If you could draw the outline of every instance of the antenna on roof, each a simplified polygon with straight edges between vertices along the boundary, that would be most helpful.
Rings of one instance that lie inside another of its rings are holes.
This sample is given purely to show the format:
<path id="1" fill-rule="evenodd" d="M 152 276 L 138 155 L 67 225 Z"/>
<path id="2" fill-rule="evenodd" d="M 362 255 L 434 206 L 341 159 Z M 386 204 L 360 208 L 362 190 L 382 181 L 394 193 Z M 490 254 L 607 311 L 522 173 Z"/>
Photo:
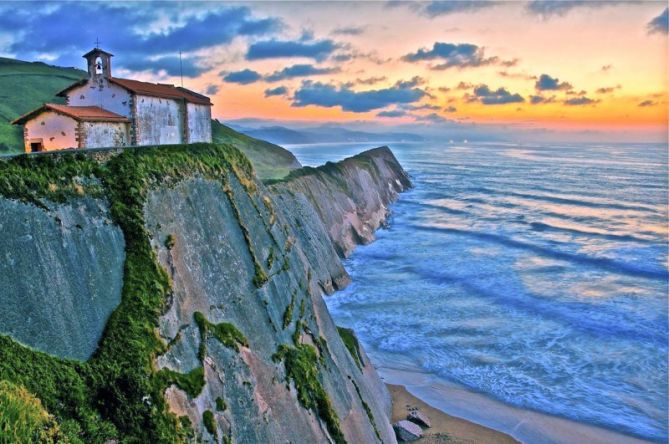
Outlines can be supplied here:
<path id="1" fill-rule="evenodd" d="M 180 70 L 181 84 L 182 89 L 183 87 L 183 74 L 182 57 L 182 51 L 179 51 Z"/>
<path id="2" fill-rule="evenodd" d="M 100 37 L 96 37 L 95 45 L 96 49 L 99 49 L 99 43 L 100 45 L 99 38 Z"/>

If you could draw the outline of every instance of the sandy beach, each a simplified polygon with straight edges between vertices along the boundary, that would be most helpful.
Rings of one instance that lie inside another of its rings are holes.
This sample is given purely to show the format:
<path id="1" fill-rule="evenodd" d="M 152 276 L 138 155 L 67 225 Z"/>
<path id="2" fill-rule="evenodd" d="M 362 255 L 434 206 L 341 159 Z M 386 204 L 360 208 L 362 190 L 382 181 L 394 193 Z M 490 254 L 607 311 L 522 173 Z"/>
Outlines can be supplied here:
<path id="1" fill-rule="evenodd" d="M 519 442 L 508 435 L 490 428 L 482 426 L 466 420 L 452 416 L 432 407 L 408 392 L 403 386 L 387 384 L 393 400 L 392 423 L 407 418 L 408 408 L 417 408 L 430 418 L 432 427 L 424 429 L 425 436 L 416 442 L 420 444 L 439 444 L 443 443 L 464 444 L 510 444 Z"/>
<path id="2" fill-rule="evenodd" d="M 641 444 L 650 442 L 598 427 L 532 411 L 509 406 L 484 396 L 446 382 L 427 373 L 380 366 L 377 370 L 393 395 L 393 421 L 406 418 L 407 405 L 418 407 L 432 419 L 433 427 L 425 430 L 429 436 L 419 442 L 423 443 L 539 443 L 570 444 L 577 443 L 600 444 Z M 448 439 L 437 434 L 442 431 L 447 434 Z"/>

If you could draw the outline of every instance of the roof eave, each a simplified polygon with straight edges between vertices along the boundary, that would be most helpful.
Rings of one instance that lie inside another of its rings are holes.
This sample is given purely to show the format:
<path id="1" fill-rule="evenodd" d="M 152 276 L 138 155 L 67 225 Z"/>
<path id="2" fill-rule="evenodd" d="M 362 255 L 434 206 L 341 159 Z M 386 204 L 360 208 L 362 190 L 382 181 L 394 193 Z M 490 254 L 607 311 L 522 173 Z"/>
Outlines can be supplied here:
<path id="1" fill-rule="evenodd" d="M 56 96 L 61 97 L 67 97 L 67 92 L 76 87 L 79 86 L 86 84 L 88 82 L 88 78 L 84 78 L 70 85 L 64 89 L 55 94 Z"/>

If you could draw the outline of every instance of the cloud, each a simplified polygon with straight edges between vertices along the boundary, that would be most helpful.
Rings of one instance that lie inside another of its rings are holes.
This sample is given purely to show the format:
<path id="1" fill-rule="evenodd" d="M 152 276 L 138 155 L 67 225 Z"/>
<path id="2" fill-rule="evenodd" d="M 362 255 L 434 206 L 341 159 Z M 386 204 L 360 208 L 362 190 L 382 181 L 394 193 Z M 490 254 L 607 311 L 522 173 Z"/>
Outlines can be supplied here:
<path id="1" fill-rule="evenodd" d="M 568 99 L 567 99 L 563 102 L 565 105 L 574 106 L 583 106 L 597 103 L 599 100 L 590 99 L 590 98 L 584 96 L 582 97 L 576 97 Z"/>
<path id="2" fill-rule="evenodd" d="M 617 89 L 621 89 L 621 85 L 617 85 L 614 87 L 604 87 L 598 88 L 595 92 L 598 94 L 609 94 L 613 92 Z"/>
<path id="3" fill-rule="evenodd" d="M 530 98 L 530 103 L 534 105 L 543 104 L 553 103 L 555 100 L 555 96 L 553 96 L 549 98 L 543 96 L 537 95 L 531 95 Z"/>
<path id="4" fill-rule="evenodd" d="M 161 56 L 153 58 L 149 57 L 136 55 L 132 53 L 123 57 L 122 67 L 132 71 L 148 71 L 157 74 L 164 72 L 168 75 L 178 77 L 183 73 L 184 77 L 194 78 L 209 70 L 208 66 L 204 66 L 202 58 L 192 57 L 182 57 L 181 61 L 178 56 Z"/>
<path id="5" fill-rule="evenodd" d="M 280 86 L 275 88 L 270 89 L 266 89 L 264 92 L 264 96 L 266 97 L 279 96 L 284 96 L 288 94 L 288 89 L 284 86 Z"/>
<path id="6" fill-rule="evenodd" d="M 501 60 L 499 64 L 505 67 L 513 67 L 517 65 L 520 61 L 520 59 L 518 58 L 513 58 L 513 59 L 502 61 Z"/>
<path id="7" fill-rule="evenodd" d="M 247 69 L 243 70 L 229 73 L 221 72 L 224 81 L 230 83 L 235 83 L 244 85 L 253 83 L 259 81 L 262 77 L 259 73 L 253 70 Z"/>
<path id="8" fill-rule="evenodd" d="M 174 57 L 180 50 L 186 53 L 230 43 L 239 36 L 260 36 L 281 28 L 281 21 L 274 18 L 254 19 L 249 8 L 220 6 L 203 13 L 193 6 L 171 3 L 158 3 L 147 6 L 122 2 L 56 3 L 40 7 L 27 3 L 15 3 L 10 14 L 14 23 L 13 40 L 7 50 L 20 58 L 34 59 L 44 54 L 55 55 L 57 63 L 72 66 L 80 64 L 80 55 L 91 49 L 96 38 L 100 39 L 104 49 L 118 54 L 115 65 L 131 70 L 147 70 L 148 60 L 159 60 L 165 65 L 161 68 L 149 69 L 155 72 L 164 69 L 174 75 Z M 199 66 L 194 63 L 190 66 L 184 66 L 194 75 Z M 169 20 L 171 27 L 161 28 L 162 21 Z M 2 14 L 2 23 L 7 22 L 7 14 Z"/>
<path id="9" fill-rule="evenodd" d="M 363 78 L 359 78 L 355 80 L 356 85 L 357 84 L 366 85 L 373 85 L 380 82 L 387 80 L 387 76 L 378 76 L 376 77 L 372 76 L 374 77 Z"/>
<path id="10" fill-rule="evenodd" d="M 417 120 L 416 121 L 434 124 L 445 123 L 449 122 L 449 120 L 435 113 L 431 113 L 427 115 L 423 115 L 415 116 L 413 117 Z"/>
<path id="11" fill-rule="evenodd" d="M 219 85 L 211 84 L 207 86 L 205 90 L 205 94 L 210 95 L 214 95 L 218 93 L 220 89 Z"/>
<path id="12" fill-rule="evenodd" d="M 411 88 L 425 84 L 427 81 L 423 78 L 419 76 L 414 76 L 412 79 L 404 81 L 400 80 L 395 83 L 395 87 L 401 89 L 406 89 Z"/>
<path id="13" fill-rule="evenodd" d="M 626 3 L 631 4 L 636 3 L 635 1 L 613 0 L 599 0 L 595 1 L 591 0 L 533 0 L 526 4 L 526 11 L 532 15 L 540 16 L 544 19 L 563 16 L 575 9 L 582 8 L 588 8 L 593 9 L 605 7 L 622 5 Z"/>
<path id="14" fill-rule="evenodd" d="M 559 79 L 550 76 L 546 74 L 541 74 L 541 75 L 535 84 L 535 88 L 539 91 L 556 90 L 572 90 L 572 85 L 567 82 L 559 82 Z"/>
<path id="15" fill-rule="evenodd" d="M 472 88 L 476 85 L 474 85 L 471 83 L 460 81 L 456 87 L 456 89 L 461 90 L 467 90 Z"/>
<path id="16" fill-rule="evenodd" d="M 379 117 L 384 117 L 395 118 L 408 116 L 406 112 L 401 110 L 390 110 L 388 111 L 382 111 L 376 114 L 378 118 Z"/>
<path id="17" fill-rule="evenodd" d="M 669 6 L 658 16 L 652 19 L 647 25 L 647 29 L 650 34 L 656 33 L 665 34 L 669 34 Z"/>
<path id="18" fill-rule="evenodd" d="M 326 107 L 341 107 L 343 111 L 360 112 L 367 112 L 372 110 L 384 108 L 391 105 L 416 103 L 427 94 L 419 88 L 401 88 L 395 87 L 356 92 L 345 86 L 337 87 L 333 85 L 309 81 L 304 81 L 301 86 L 294 94 L 293 106 L 300 107 L 311 105 Z"/>
<path id="19" fill-rule="evenodd" d="M 521 103 L 526 100 L 518 93 L 511 93 L 505 88 L 500 87 L 496 90 L 492 90 L 486 85 L 479 85 L 473 90 L 474 96 L 470 97 L 470 101 L 478 101 L 485 105 L 498 105 L 514 103 Z"/>
<path id="20" fill-rule="evenodd" d="M 506 71 L 498 71 L 498 75 L 505 78 L 521 79 L 526 80 L 537 80 L 537 76 L 528 74 L 526 73 L 514 73 Z"/>
<path id="21" fill-rule="evenodd" d="M 657 104 L 657 103 L 651 100 L 645 100 L 638 104 L 639 107 L 647 107 L 656 106 Z"/>
<path id="22" fill-rule="evenodd" d="M 327 40 L 307 41 L 302 40 L 296 41 L 289 41 L 273 40 L 261 41 L 251 44 L 248 49 L 246 56 L 246 60 L 257 60 L 277 58 L 288 58 L 295 57 L 310 58 L 319 61 L 323 60 L 332 54 L 340 46 L 332 40 L 326 39 Z"/>
<path id="23" fill-rule="evenodd" d="M 453 113 L 457 112 L 457 108 L 451 105 L 452 106 L 445 107 L 443 111 L 449 113 Z"/>
<path id="24" fill-rule="evenodd" d="M 441 70 L 452 68 L 462 68 L 484 66 L 500 62 L 497 57 L 485 57 L 484 48 L 478 46 L 473 44 L 454 44 L 450 43 L 436 42 L 431 49 L 419 49 L 417 52 L 405 55 L 402 59 L 409 62 L 438 60 L 440 64 L 431 67 L 432 69 Z"/>
<path id="25" fill-rule="evenodd" d="M 348 27 L 343 27 L 337 28 L 332 31 L 332 34 L 337 35 L 360 35 L 365 32 L 365 27 L 359 26 L 346 26 Z"/>
<path id="26" fill-rule="evenodd" d="M 265 80 L 272 82 L 280 81 L 293 78 L 329 74 L 339 72 L 339 68 L 320 68 L 307 64 L 297 64 L 285 68 L 281 71 L 277 71 L 272 74 L 265 77 Z"/>
<path id="27" fill-rule="evenodd" d="M 422 104 L 420 105 L 401 105 L 402 109 L 409 111 L 414 111 L 429 110 L 436 111 L 441 109 L 441 107 L 436 105 L 426 104 Z"/>
<path id="28" fill-rule="evenodd" d="M 430 18 L 459 13 L 471 13 L 494 6 L 502 2 L 487 0 L 461 0 L 455 1 L 449 0 L 447 1 L 438 1 L 422 2 L 416 1 L 412 2 L 400 1 L 391 1 L 387 3 L 388 7 L 406 6 L 423 16 Z"/>

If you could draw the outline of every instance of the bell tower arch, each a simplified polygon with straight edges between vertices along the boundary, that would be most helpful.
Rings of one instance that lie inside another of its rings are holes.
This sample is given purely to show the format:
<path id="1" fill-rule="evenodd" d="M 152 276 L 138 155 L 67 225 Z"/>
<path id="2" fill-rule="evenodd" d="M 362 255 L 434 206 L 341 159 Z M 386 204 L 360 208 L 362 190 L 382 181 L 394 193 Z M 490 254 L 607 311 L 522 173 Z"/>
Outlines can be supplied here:
<path id="1" fill-rule="evenodd" d="M 111 66 L 111 60 L 112 54 L 99 48 L 95 48 L 82 56 L 87 60 L 89 78 L 99 79 L 103 77 L 108 78 L 112 77 Z"/>

